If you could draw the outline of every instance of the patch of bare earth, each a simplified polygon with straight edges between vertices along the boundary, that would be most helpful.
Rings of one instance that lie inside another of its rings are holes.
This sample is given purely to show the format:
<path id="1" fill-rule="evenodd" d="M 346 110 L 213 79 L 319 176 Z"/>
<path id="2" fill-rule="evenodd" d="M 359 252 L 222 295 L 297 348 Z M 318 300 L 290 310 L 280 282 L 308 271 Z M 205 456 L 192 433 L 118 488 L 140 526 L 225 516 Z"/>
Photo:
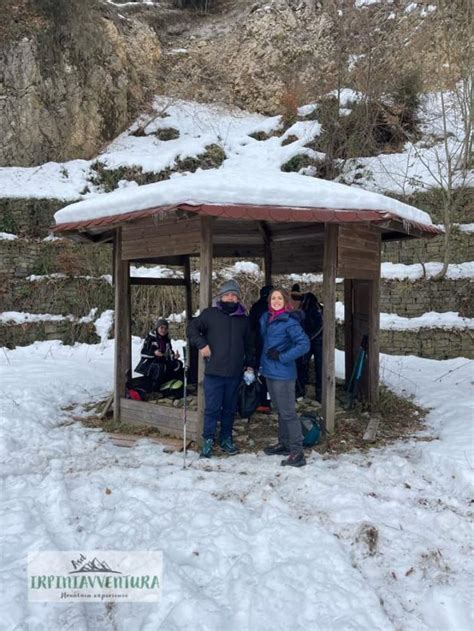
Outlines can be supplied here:
<path id="1" fill-rule="evenodd" d="M 398 396 L 386 388 L 381 386 L 380 401 L 377 411 L 369 412 L 364 404 L 358 402 L 349 410 L 347 395 L 342 385 L 338 385 L 336 392 L 336 432 L 329 434 L 323 432 L 321 441 L 307 452 L 313 451 L 328 457 L 357 450 L 366 451 L 401 440 L 430 440 L 425 436 L 416 436 L 424 428 L 424 421 L 427 410 L 418 406 L 412 401 Z M 255 413 L 250 420 L 237 418 L 234 426 L 235 442 L 242 453 L 256 453 L 276 441 L 278 424 L 276 412 Z M 82 416 L 71 416 L 71 420 L 80 422 L 87 427 L 100 429 L 110 434 L 124 434 L 136 436 L 137 438 L 150 437 L 158 438 L 165 435 L 153 427 L 122 424 L 114 424 L 110 412 L 103 418 L 100 413 L 106 401 L 100 401 L 85 407 L 86 414 Z M 314 391 L 310 385 L 307 398 L 297 404 L 297 410 L 300 415 L 310 414 L 319 416 L 322 407 L 314 400 Z M 380 420 L 374 441 L 368 442 L 363 437 L 368 424 L 373 416 Z M 155 399 L 158 404 L 182 408 L 183 400 Z M 190 409 L 196 410 L 196 397 L 191 393 L 187 398 Z M 190 445 L 197 449 L 196 445 Z"/>

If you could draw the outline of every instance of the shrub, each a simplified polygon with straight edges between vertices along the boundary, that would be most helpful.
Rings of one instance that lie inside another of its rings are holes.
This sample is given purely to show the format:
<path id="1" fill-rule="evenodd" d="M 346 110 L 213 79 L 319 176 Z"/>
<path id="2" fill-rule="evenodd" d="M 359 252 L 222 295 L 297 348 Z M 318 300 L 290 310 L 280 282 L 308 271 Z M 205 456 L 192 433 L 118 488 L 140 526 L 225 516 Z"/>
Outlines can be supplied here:
<path id="1" fill-rule="evenodd" d="M 398 110 L 398 118 L 401 129 L 412 137 L 419 136 L 419 132 L 418 128 L 419 124 L 418 112 L 420 105 L 421 96 L 423 85 L 420 69 L 416 69 L 401 76 L 401 77 L 395 85 L 390 95 L 392 97 L 395 108 Z"/>

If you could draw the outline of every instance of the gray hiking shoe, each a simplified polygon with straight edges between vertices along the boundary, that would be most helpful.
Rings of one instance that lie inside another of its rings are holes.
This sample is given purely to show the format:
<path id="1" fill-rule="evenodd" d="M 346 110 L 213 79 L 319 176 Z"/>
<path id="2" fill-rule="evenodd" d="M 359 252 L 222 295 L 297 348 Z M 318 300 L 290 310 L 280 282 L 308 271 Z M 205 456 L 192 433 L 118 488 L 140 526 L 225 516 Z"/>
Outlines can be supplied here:
<path id="1" fill-rule="evenodd" d="M 287 459 L 281 461 L 281 466 L 301 467 L 306 465 L 306 461 L 305 457 L 304 452 L 296 452 L 290 453 Z"/>

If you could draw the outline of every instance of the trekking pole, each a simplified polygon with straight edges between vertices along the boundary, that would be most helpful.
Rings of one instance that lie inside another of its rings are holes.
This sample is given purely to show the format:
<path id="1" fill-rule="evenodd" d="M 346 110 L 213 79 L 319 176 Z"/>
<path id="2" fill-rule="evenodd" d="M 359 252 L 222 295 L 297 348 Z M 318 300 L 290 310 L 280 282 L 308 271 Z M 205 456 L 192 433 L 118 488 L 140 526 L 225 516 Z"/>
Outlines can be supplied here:
<path id="1" fill-rule="evenodd" d="M 186 453 L 187 441 L 186 437 L 187 421 L 187 375 L 188 371 L 187 352 L 186 344 L 183 348 L 183 367 L 184 371 L 183 380 L 183 386 L 184 390 L 183 395 L 183 469 L 187 468 L 186 467 Z"/>
<path id="2" fill-rule="evenodd" d="M 367 354 L 368 342 L 368 336 L 364 335 L 362 338 L 361 344 L 359 349 L 354 367 L 347 390 L 349 395 L 349 409 L 353 408 L 356 395 L 363 371 Z"/>

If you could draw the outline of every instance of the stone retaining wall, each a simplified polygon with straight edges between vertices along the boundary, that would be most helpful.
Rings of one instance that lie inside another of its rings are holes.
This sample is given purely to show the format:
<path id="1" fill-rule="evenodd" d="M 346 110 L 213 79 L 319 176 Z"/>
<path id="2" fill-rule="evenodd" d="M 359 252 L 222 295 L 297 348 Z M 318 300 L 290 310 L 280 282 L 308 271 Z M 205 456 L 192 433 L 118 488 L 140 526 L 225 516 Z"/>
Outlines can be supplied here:
<path id="1" fill-rule="evenodd" d="M 11 198 L 0 198 L 0 232 L 7 232 L 32 238 L 45 238 L 48 234 L 49 228 L 54 222 L 54 216 L 55 212 L 69 203 L 63 200 L 55 199 Z"/>
<path id="2" fill-rule="evenodd" d="M 387 242 L 382 245 L 382 261 L 407 264 L 443 261 L 444 255 L 444 235 L 428 239 L 409 239 L 399 242 Z M 460 263 L 474 260 L 474 235 L 466 232 L 462 232 L 455 227 L 452 230 L 450 237 L 450 261 L 453 263 Z"/>
<path id="3" fill-rule="evenodd" d="M 459 357 L 474 359 L 474 336 L 472 330 L 467 330 L 431 328 L 412 331 L 380 330 L 380 352 L 397 355 L 415 355 L 421 357 L 437 359 L 447 359 Z M 339 349 L 344 349 L 344 325 L 338 322 L 336 334 L 336 344 Z"/>
<path id="4" fill-rule="evenodd" d="M 77 342 L 90 343 L 90 344 L 100 342 L 100 338 L 98 337 L 93 323 L 76 323 L 66 320 L 62 321 L 45 321 L 17 324 L 12 324 L 0 323 L 0 345 L 11 349 L 17 346 L 23 346 L 31 344 L 36 341 L 53 340 L 61 340 L 64 344 L 68 344 L 72 345 Z"/>
<path id="5" fill-rule="evenodd" d="M 14 240 L 0 239 L 0 275 L 4 275 L 14 279 L 19 279 L 33 274 L 40 275 L 55 273 L 64 273 L 76 276 L 81 275 L 99 276 L 103 274 L 110 274 L 112 269 L 112 247 L 108 245 L 92 245 L 78 243 L 65 239 L 46 241 L 19 238 Z"/>
<path id="6" fill-rule="evenodd" d="M 454 280 L 446 279 L 435 281 L 428 279 L 420 279 L 416 281 L 404 280 L 381 280 L 380 311 L 384 313 L 394 313 L 404 317 L 416 317 L 432 311 L 443 312 L 451 311 L 458 312 L 465 317 L 474 317 L 474 296 L 473 291 L 474 279 L 467 278 Z M 320 299 L 322 295 L 322 284 L 307 284 L 300 283 L 302 290 L 313 291 Z M 336 296 L 338 301 L 344 302 L 344 286 L 342 282 L 336 285 Z"/>
<path id="7" fill-rule="evenodd" d="M 66 277 L 68 278 L 53 278 L 37 281 L 19 280 L 7 284 L 7 293 L 2 296 L 3 311 L 17 311 L 31 313 L 44 313 L 76 316 L 81 317 L 87 315 L 92 308 L 97 308 L 99 313 L 107 309 L 113 309 L 114 303 L 114 288 L 107 282 L 101 279 Z"/>

